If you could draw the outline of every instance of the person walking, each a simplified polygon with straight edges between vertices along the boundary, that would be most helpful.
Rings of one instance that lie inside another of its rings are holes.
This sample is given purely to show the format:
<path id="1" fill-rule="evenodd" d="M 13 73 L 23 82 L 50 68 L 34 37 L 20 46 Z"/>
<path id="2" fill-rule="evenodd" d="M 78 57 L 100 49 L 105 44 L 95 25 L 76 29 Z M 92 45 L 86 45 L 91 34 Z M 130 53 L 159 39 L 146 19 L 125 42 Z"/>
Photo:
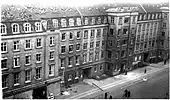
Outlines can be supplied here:
<path id="1" fill-rule="evenodd" d="M 130 97 L 131 95 L 130 89 L 127 93 L 127 97 Z"/>
<path id="2" fill-rule="evenodd" d="M 164 66 L 166 63 L 166 59 L 164 59 Z"/>
<path id="3" fill-rule="evenodd" d="M 107 99 L 107 91 L 105 94 L 105 99 Z"/>
<path id="4" fill-rule="evenodd" d="M 147 71 L 145 67 L 144 73 L 147 73 L 145 72 Z"/>
<path id="5" fill-rule="evenodd" d="M 125 90 L 124 91 L 124 96 L 127 97 L 128 93 L 127 95 L 128 91 L 127 89 Z"/>

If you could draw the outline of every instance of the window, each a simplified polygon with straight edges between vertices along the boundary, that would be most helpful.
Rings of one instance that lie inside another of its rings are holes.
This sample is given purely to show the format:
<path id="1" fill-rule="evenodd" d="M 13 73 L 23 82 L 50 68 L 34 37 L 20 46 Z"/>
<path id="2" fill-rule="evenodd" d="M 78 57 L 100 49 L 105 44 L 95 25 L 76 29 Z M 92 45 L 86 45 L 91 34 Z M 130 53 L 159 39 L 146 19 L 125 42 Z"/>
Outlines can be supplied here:
<path id="1" fill-rule="evenodd" d="M 80 55 L 76 55 L 75 59 L 76 57 L 76 65 L 79 65 L 80 63 Z"/>
<path id="2" fill-rule="evenodd" d="M 27 32 L 31 32 L 31 24 L 29 23 L 25 23 L 24 26 L 24 31 Z"/>
<path id="3" fill-rule="evenodd" d="M 121 25 L 122 23 L 122 17 L 119 17 L 119 21 L 118 24 Z"/>
<path id="4" fill-rule="evenodd" d="M 49 65 L 49 76 L 54 76 L 54 69 L 55 65 L 54 64 L 50 64 L 52 65 Z"/>
<path id="5" fill-rule="evenodd" d="M 121 57 L 125 57 L 126 53 L 126 51 L 124 49 L 121 53 Z"/>
<path id="6" fill-rule="evenodd" d="M 61 21 L 61 25 L 62 27 L 66 27 L 67 26 L 66 23 L 66 19 L 63 19 L 62 17 Z"/>
<path id="7" fill-rule="evenodd" d="M 127 40 L 123 40 L 122 43 L 122 45 L 127 45 Z"/>
<path id="8" fill-rule="evenodd" d="M 30 82 L 31 82 L 31 70 L 26 70 L 25 73 L 25 83 Z"/>
<path id="9" fill-rule="evenodd" d="M 15 33 L 19 33 L 19 25 L 15 23 L 13 24 L 12 25 L 12 32 Z"/>
<path id="10" fill-rule="evenodd" d="M 64 58 L 62 59 L 61 60 L 61 68 L 65 67 L 65 58 Z"/>
<path id="11" fill-rule="evenodd" d="M 162 16 L 160 12 L 159 16 L 160 20 Z"/>
<path id="12" fill-rule="evenodd" d="M 34 78 L 38 79 L 41 79 L 41 68 L 36 68 L 36 77 Z"/>
<path id="13" fill-rule="evenodd" d="M 69 39 L 72 40 L 73 38 L 73 34 L 74 33 L 70 32 Z"/>
<path id="14" fill-rule="evenodd" d="M 107 64 L 107 70 L 110 70 L 111 68 L 111 64 Z"/>
<path id="15" fill-rule="evenodd" d="M 19 57 L 17 56 L 16 55 L 13 59 L 13 60 L 14 65 L 13 63 L 15 69 L 15 67 L 19 67 Z"/>
<path id="16" fill-rule="evenodd" d="M 89 55 L 89 60 L 90 62 L 93 61 L 93 52 L 90 52 Z"/>
<path id="17" fill-rule="evenodd" d="M 164 18 L 167 19 L 168 17 L 168 16 L 165 12 L 164 14 Z"/>
<path id="18" fill-rule="evenodd" d="M 105 27 L 103 30 L 103 36 L 107 35 L 107 29 Z"/>
<path id="19" fill-rule="evenodd" d="M 129 23 L 129 21 L 130 17 L 125 17 L 124 22 L 125 23 Z"/>
<path id="20" fill-rule="evenodd" d="M 96 18 L 92 17 L 92 21 L 91 24 L 94 25 L 95 23 L 95 19 Z"/>
<path id="21" fill-rule="evenodd" d="M 114 29 L 110 29 L 110 35 L 113 35 Z"/>
<path id="22" fill-rule="evenodd" d="M 111 17 L 111 23 L 114 23 L 114 17 Z"/>
<path id="23" fill-rule="evenodd" d="M 132 28 L 131 30 L 131 34 L 135 34 L 135 28 Z"/>
<path id="24" fill-rule="evenodd" d="M 97 33 L 96 37 L 100 37 L 101 35 L 101 29 L 97 29 Z"/>
<path id="25" fill-rule="evenodd" d="M 72 79 L 72 75 L 70 74 L 68 74 L 68 81 L 71 81 Z"/>
<path id="26" fill-rule="evenodd" d="M 95 55 L 95 60 L 98 61 L 99 59 L 99 52 L 96 52 Z"/>
<path id="27" fill-rule="evenodd" d="M 8 75 L 2 75 L 2 88 L 7 88 L 8 86 Z"/>
<path id="28" fill-rule="evenodd" d="M 66 46 L 61 46 L 61 53 L 65 53 L 66 49 Z"/>
<path id="29" fill-rule="evenodd" d="M 41 23 L 40 22 L 36 22 L 35 25 L 35 31 L 41 31 L 42 30 Z"/>
<path id="30" fill-rule="evenodd" d="M 31 47 L 31 40 L 25 40 L 26 43 L 25 48 L 26 49 L 30 49 Z"/>
<path id="31" fill-rule="evenodd" d="M 1 67 L 2 69 L 6 69 L 7 67 L 7 58 L 2 58 L 1 61 Z"/>
<path id="32" fill-rule="evenodd" d="M 54 36 L 53 36 L 51 37 L 50 38 L 50 45 L 54 45 Z"/>
<path id="33" fill-rule="evenodd" d="M 119 56 L 119 53 L 117 53 L 115 54 L 116 58 L 117 60 Z"/>
<path id="34" fill-rule="evenodd" d="M 166 28 L 166 23 L 163 23 L 163 28 Z"/>
<path id="35" fill-rule="evenodd" d="M 84 43 L 83 45 L 83 49 L 86 50 L 87 48 L 87 43 Z"/>
<path id="36" fill-rule="evenodd" d="M 73 52 L 73 45 L 69 45 L 69 52 Z"/>
<path id="37" fill-rule="evenodd" d="M 61 40 L 65 40 L 66 38 L 66 33 L 62 33 Z"/>
<path id="38" fill-rule="evenodd" d="M 83 63 L 87 62 L 87 53 L 84 53 L 83 56 Z"/>
<path id="39" fill-rule="evenodd" d="M 94 72 L 97 72 L 97 66 L 94 67 Z"/>
<path id="40" fill-rule="evenodd" d="M 37 53 L 36 56 L 36 60 L 37 62 L 41 62 L 41 53 Z"/>
<path id="41" fill-rule="evenodd" d="M 98 17 L 97 24 L 101 24 L 101 19 L 102 18 Z"/>
<path id="42" fill-rule="evenodd" d="M 143 43 L 140 44 L 140 48 L 142 51 L 143 47 Z"/>
<path id="43" fill-rule="evenodd" d="M 107 22 L 107 17 L 105 15 L 104 19 L 103 23 L 104 22 L 105 25 Z"/>
<path id="44" fill-rule="evenodd" d="M 131 56 L 133 52 L 133 49 L 131 47 L 129 50 L 129 56 Z"/>
<path id="45" fill-rule="evenodd" d="M 117 47 L 120 47 L 120 41 L 117 41 Z"/>
<path id="46" fill-rule="evenodd" d="M 136 21 L 136 16 L 133 16 L 132 24 L 133 23 L 137 22 Z"/>
<path id="47" fill-rule="evenodd" d="M 136 44 L 136 50 L 140 49 L 139 48 L 139 44 Z"/>
<path id="48" fill-rule="evenodd" d="M 154 14 L 152 14 L 152 19 L 154 19 Z"/>
<path id="49" fill-rule="evenodd" d="M 2 53 L 7 52 L 7 43 L 6 42 L 2 42 L 1 45 L 1 49 Z"/>
<path id="50" fill-rule="evenodd" d="M 128 34 L 128 30 L 127 29 L 123 29 L 123 34 Z"/>
<path id="51" fill-rule="evenodd" d="M 96 47 L 99 47 L 100 45 L 100 41 L 96 41 Z"/>
<path id="52" fill-rule="evenodd" d="M 58 28 L 58 20 L 57 19 L 53 19 L 52 21 L 53 25 L 54 28 Z"/>
<path id="53" fill-rule="evenodd" d="M 41 47 L 41 38 L 37 38 L 37 44 L 36 42 L 37 46 L 37 47 Z"/>
<path id="54" fill-rule="evenodd" d="M 6 25 L 4 24 L 0 24 L 1 26 L 1 32 L 2 34 L 6 34 Z"/>
<path id="55" fill-rule="evenodd" d="M 74 19 L 73 18 L 69 18 L 69 26 L 74 26 Z"/>
<path id="56" fill-rule="evenodd" d="M 78 31 L 77 32 L 77 39 L 80 39 L 81 34 L 80 33 L 82 32 Z"/>
<path id="57" fill-rule="evenodd" d="M 165 32 L 162 32 L 162 36 L 165 36 Z"/>
<path id="58" fill-rule="evenodd" d="M 77 18 L 77 25 L 80 26 L 81 24 L 81 18 Z"/>
<path id="59" fill-rule="evenodd" d="M 133 44 L 133 39 L 131 39 L 130 42 L 130 44 Z"/>
<path id="60" fill-rule="evenodd" d="M 122 33 L 121 29 L 118 29 L 118 33 L 117 34 L 118 36 L 121 35 L 121 31 Z"/>
<path id="61" fill-rule="evenodd" d="M 76 70 L 75 79 L 78 79 L 79 77 L 79 72 L 77 71 Z"/>
<path id="62" fill-rule="evenodd" d="M 88 25 L 88 19 L 89 18 L 85 17 L 85 25 Z"/>
<path id="63" fill-rule="evenodd" d="M 112 53 L 111 51 L 108 51 L 108 58 L 111 59 Z"/>
<path id="64" fill-rule="evenodd" d="M 143 26 L 142 30 L 145 31 L 145 24 L 143 24 Z"/>
<path id="65" fill-rule="evenodd" d="M 77 51 L 80 50 L 80 44 L 76 44 L 76 49 Z"/>
<path id="66" fill-rule="evenodd" d="M 14 86 L 19 85 L 19 74 L 21 73 L 18 72 L 16 73 L 14 73 Z"/>
<path id="67" fill-rule="evenodd" d="M 109 40 L 108 42 L 110 47 L 111 45 L 112 47 L 112 40 Z"/>
<path id="68" fill-rule="evenodd" d="M 49 55 L 49 59 L 52 60 L 54 60 L 54 51 L 50 51 Z"/>
<path id="69" fill-rule="evenodd" d="M 25 64 L 28 65 L 31 63 L 31 55 L 29 54 L 28 53 L 25 57 Z"/>
<path id="70" fill-rule="evenodd" d="M 141 24 L 139 24 L 138 28 L 138 32 L 141 32 Z"/>
<path id="71" fill-rule="evenodd" d="M 148 14 L 148 21 L 150 18 L 150 14 Z"/>
<path id="72" fill-rule="evenodd" d="M 84 33 L 84 39 L 88 38 L 88 30 L 85 30 Z"/>
<path id="73" fill-rule="evenodd" d="M 14 51 L 19 51 L 19 41 L 15 41 L 13 42 L 14 44 L 13 43 L 14 48 Z"/>
<path id="74" fill-rule="evenodd" d="M 68 67 L 72 67 L 73 63 L 73 57 L 68 57 Z"/>
<path id="75" fill-rule="evenodd" d="M 90 42 L 90 48 L 93 48 L 94 46 L 94 42 Z"/>
<path id="76" fill-rule="evenodd" d="M 91 38 L 94 37 L 95 33 L 95 30 L 93 29 L 92 28 L 90 36 Z"/>
<path id="77" fill-rule="evenodd" d="M 103 64 L 100 64 L 100 71 L 104 70 L 103 69 Z"/>

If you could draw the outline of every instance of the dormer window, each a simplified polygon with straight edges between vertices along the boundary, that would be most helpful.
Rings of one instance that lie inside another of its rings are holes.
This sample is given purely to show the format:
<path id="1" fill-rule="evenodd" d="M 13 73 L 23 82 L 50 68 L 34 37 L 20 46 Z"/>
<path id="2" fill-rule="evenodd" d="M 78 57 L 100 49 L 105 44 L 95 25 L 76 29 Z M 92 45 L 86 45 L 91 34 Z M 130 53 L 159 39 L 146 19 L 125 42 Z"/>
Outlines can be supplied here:
<path id="1" fill-rule="evenodd" d="M 53 19 L 52 21 L 53 25 L 54 28 L 58 28 L 58 20 L 57 19 Z"/>
<path id="2" fill-rule="evenodd" d="M 107 17 L 105 15 L 104 20 L 105 25 L 107 22 Z"/>
<path id="3" fill-rule="evenodd" d="M 41 31 L 42 30 L 41 25 L 41 23 L 40 22 L 36 22 L 35 25 L 35 31 Z"/>
<path id="4" fill-rule="evenodd" d="M 75 19 L 71 18 L 69 20 L 69 26 L 74 26 L 74 20 Z"/>
<path id="5" fill-rule="evenodd" d="M 5 24 L 1 24 L 1 34 L 6 34 L 6 25 Z"/>
<path id="6" fill-rule="evenodd" d="M 19 33 L 19 25 L 15 23 L 13 24 L 12 25 L 12 32 L 15 33 Z"/>
<path id="7" fill-rule="evenodd" d="M 94 25 L 95 23 L 95 19 L 96 18 L 92 17 L 92 21 L 91 24 Z"/>
<path id="8" fill-rule="evenodd" d="M 98 19 L 97 24 L 101 24 L 101 18 L 99 16 Z"/>
<path id="9" fill-rule="evenodd" d="M 27 32 L 31 32 L 31 24 L 29 23 L 25 23 L 24 26 L 24 30 L 27 34 Z"/>
<path id="10" fill-rule="evenodd" d="M 79 18 L 77 18 L 77 25 L 80 26 L 81 24 L 81 19 Z"/>
<path id="11" fill-rule="evenodd" d="M 66 19 L 62 18 L 64 19 L 61 19 L 61 25 L 62 27 L 66 27 Z"/>
<path id="12" fill-rule="evenodd" d="M 152 19 L 154 19 L 154 14 L 152 14 Z"/>
<path id="13" fill-rule="evenodd" d="M 88 19 L 89 18 L 85 17 L 85 25 L 88 25 Z"/>

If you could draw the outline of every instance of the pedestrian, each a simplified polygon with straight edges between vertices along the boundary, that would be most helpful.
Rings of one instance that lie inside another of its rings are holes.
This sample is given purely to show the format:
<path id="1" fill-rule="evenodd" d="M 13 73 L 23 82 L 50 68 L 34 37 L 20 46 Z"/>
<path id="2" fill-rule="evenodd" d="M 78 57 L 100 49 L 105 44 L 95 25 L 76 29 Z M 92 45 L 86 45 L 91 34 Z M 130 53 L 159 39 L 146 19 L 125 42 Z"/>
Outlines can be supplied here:
<path id="1" fill-rule="evenodd" d="M 166 63 L 166 59 L 164 59 L 164 66 Z"/>
<path id="2" fill-rule="evenodd" d="M 107 91 L 105 94 L 105 99 L 107 99 Z"/>
<path id="3" fill-rule="evenodd" d="M 145 72 L 147 71 L 145 67 L 144 73 L 147 73 Z"/>
<path id="4" fill-rule="evenodd" d="M 127 97 L 130 97 L 131 94 L 130 89 L 127 94 Z"/>
<path id="5" fill-rule="evenodd" d="M 128 92 L 127 88 L 124 92 L 124 96 L 127 97 L 127 92 Z"/>
<path id="6" fill-rule="evenodd" d="M 110 96 L 109 99 L 112 99 L 112 96 Z"/>

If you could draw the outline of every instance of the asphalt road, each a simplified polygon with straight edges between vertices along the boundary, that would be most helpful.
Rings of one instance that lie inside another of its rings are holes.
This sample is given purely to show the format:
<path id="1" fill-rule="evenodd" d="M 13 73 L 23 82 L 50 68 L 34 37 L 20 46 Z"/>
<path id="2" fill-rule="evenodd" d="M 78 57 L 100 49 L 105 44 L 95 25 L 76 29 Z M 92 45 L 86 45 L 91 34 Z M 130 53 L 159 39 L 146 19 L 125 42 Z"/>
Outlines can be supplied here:
<path id="1" fill-rule="evenodd" d="M 116 86 L 117 87 L 109 88 L 108 90 L 99 92 L 92 95 L 90 95 L 87 97 L 83 97 L 83 99 L 87 98 L 92 99 L 104 99 L 104 93 L 107 92 L 108 92 L 108 99 L 111 94 L 114 99 L 120 99 L 124 98 L 123 95 L 125 89 L 127 89 L 131 91 L 131 95 L 130 99 L 161 99 L 166 97 L 166 95 L 164 95 L 168 92 L 169 94 L 169 68 L 167 68 L 163 70 L 158 72 L 153 73 L 143 77 L 136 81 L 133 81 Z M 146 78 L 147 78 L 147 81 L 144 81 L 141 79 Z"/>

